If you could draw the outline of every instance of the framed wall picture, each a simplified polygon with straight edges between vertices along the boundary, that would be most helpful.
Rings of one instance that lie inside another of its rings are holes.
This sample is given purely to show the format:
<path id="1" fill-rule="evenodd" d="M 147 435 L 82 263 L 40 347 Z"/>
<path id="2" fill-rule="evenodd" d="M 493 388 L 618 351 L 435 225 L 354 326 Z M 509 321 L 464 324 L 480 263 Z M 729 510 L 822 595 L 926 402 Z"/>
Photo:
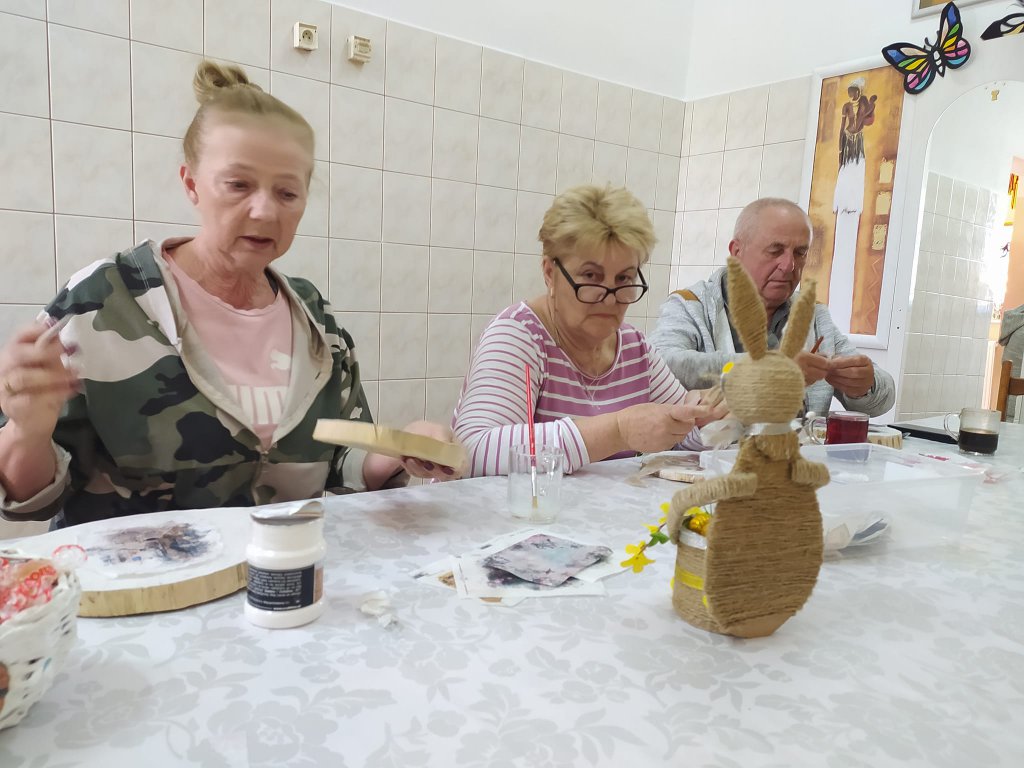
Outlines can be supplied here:
<path id="1" fill-rule="evenodd" d="M 906 114 L 901 74 L 892 67 L 867 64 L 843 66 L 817 71 L 812 89 L 812 113 L 807 134 L 803 200 L 812 222 L 813 237 L 803 277 L 816 279 L 818 301 L 828 304 L 836 325 L 860 347 L 887 349 L 899 242 L 901 183 L 899 156 L 903 122 Z"/>
<path id="2" fill-rule="evenodd" d="M 911 0 L 912 7 L 911 14 L 912 18 L 919 18 L 940 13 L 949 0 Z M 960 8 L 985 2 L 990 2 L 993 0 L 955 0 L 957 7 Z"/>

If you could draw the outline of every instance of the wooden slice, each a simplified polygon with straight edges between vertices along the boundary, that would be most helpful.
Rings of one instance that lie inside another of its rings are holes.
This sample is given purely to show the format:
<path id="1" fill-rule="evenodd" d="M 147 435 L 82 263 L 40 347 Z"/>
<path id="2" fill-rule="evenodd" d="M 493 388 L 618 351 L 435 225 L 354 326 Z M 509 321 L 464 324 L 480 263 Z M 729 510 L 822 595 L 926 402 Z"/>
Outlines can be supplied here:
<path id="1" fill-rule="evenodd" d="M 659 470 L 657 474 L 660 478 L 676 482 L 691 483 L 690 484 L 706 479 L 705 471 L 699 468 L 666 467 Z"/>
<path id="2" fill-rule="evenodd" d="M 467 457 L 462 445 L 365 422 L 345 420 L 319 419 L 313 434 L 314 439 L 325 443 L 353 447 L 395 458 L 411 457 L 438 465 L 458 468 L 465 465 Z"/>
<path id="3" fill-rule="evenodd" d="M 247 568 L 244 562 L 231 567 L 178 582 L 141 588 L 83 591 L 78 614 L 83 617 L 114 617 L 176 610 L 208 602 L 225 596 L 247 587 Z"/>
<path id="4" fill-rule="evenodd" d="M 65 528 L 12 542 L 11 546 L 21 553 L 35 557 L 49 557 L 58 546 L 78 544 L 88 546 L 97 533 L 111 533 L 143 527 L 157 527 L 192 523 L 207 529 L 217 529 L 216 538 L 220 543 L 216 555 L 162 571 L 118 572 L 91 556 L 77 571 L 82 588 L 79 615 L 86 617 L 120 616 L 176 610 L 223 597 L 244 588 L 247 584 L 246 553 L 252 508 L 218 508 L 214 509 L 161 512 L 103 520 Z"/>
<path id="5" fill-rule="evenodd" d="M 885 446 L 897 449 L 902 449 L 903 441 L 902 433 L 895 429 L 883 426 L 873 424 L 869 426 L 868 442 L 873 444 Z"/>

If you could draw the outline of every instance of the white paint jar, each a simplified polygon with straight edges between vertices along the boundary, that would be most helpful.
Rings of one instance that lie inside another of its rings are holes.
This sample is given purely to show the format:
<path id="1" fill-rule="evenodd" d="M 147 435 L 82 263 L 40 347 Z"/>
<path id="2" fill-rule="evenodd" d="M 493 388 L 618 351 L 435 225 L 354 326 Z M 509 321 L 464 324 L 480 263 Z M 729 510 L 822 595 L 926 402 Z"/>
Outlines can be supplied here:
<path id="1" fill-rule="evenodd" d="M 252 515 L 250 543 L 247 548 L 248 582 L 245 615 L 254 625 L 274 629 L 295 627 L 314 621 L 323 613 L 325 602 L 323 587 L 323 569 L 326 547 L 323 533 L 324 523 L 322 512 L 318 515 L 268 517 L 264 513 Z"/>

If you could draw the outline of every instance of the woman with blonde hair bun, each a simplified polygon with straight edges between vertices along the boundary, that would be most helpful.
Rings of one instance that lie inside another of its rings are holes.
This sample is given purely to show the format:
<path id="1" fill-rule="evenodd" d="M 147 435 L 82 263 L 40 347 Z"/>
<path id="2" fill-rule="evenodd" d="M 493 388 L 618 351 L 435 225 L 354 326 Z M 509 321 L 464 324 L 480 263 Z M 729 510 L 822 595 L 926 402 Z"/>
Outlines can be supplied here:
<path id="1" fill-rule="evenodd" d="M 679 443 L 696 448 L 702 446 L 694 428 L 723 415 L 724 407 L 700 405 L 700 393 L 687 393 L 648 344 L 642 333 L 624 322 L 626 307 L 640 300 L 649 288 L 642 272 L 656 241 L 651 221 L 642 203 L 625 188 L 573 187 L 557 197 L 545 215 L 539 234 L 546 294 L 507 308 L 490 323 L 480 338 L 453 421 L 454 432 L 470 451 L 472 475 L 507 474 L 510 450 L 528 442 L 530 421 L 535 422 L 536 444 L 562 447 L 569 472 L 593 461 L 667 449 Z M 530 384 L 534 414 L 527 412 L 524 372 L 527 364 L 531 372 Z"/>
<path id="2" fill-rule="evenodd" d="M 183 187 L 202 220 L 198 235 L 143 242 L 75 273 L 33 326 L 23 329 L 0 353 L 0 515 L 13 520 L 54 518 L 57 526 L 153 511 L 249 505 L 313 497 L 325 492 L 375 489 L 400 481 L 409 473 L 422 477 L 451 477 L 455 470 L 314 442 L 311 435 L 318 417 L 371 420 L 351 337 L 337 325 L 329 305 L 309 281 L 284 276 L 271 265 L 290 248 L 305 207 L 314 165 L 314 131 L 299 113 L 250 82 L 241 68 L 202 61 L 192 83 L 200 106 L 184 137 Z M 421 422 L 406 428 L 436 437 L 448 437 L 446 428 Z"/>

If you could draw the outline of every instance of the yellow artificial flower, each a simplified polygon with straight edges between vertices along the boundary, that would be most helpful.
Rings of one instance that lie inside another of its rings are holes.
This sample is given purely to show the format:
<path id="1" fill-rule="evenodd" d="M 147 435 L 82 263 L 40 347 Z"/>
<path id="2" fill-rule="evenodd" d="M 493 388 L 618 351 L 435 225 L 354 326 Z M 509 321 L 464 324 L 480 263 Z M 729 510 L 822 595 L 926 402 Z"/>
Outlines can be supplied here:
<path id="1" fill-rule="evenodd" d="M 663 514 L 658 521 L 659 524 L 666 524 L 668 516 L 670 512 L 670 503 L 664 503 L 659 506 Z"/>
<path id="2" fill-rule="evenodd" d="M 632 569 L 634 573 L 640 573 L 646 565 L 653 563 L 654 561 L 647 557 L 644 553 L 646 546 L 645 541 L 635 545 L 627 545 L 625 549 L 628 554 L 633 555 L 620 563 L 620 567 L 627 567 Z"/>
<path id="3" fill-rule="evenodd" d="M 723 367 L 722 374 L 728 374 L 732 370 L 734 366 L 734 362 L 727 362 Z"/>
<path id="4" fill-rule="evenodd" d="M 660 529 L 660 525 L 652 525 L 648 524 L 646 526 L 650 532 L 652 534 L 657 533 Z"/>

